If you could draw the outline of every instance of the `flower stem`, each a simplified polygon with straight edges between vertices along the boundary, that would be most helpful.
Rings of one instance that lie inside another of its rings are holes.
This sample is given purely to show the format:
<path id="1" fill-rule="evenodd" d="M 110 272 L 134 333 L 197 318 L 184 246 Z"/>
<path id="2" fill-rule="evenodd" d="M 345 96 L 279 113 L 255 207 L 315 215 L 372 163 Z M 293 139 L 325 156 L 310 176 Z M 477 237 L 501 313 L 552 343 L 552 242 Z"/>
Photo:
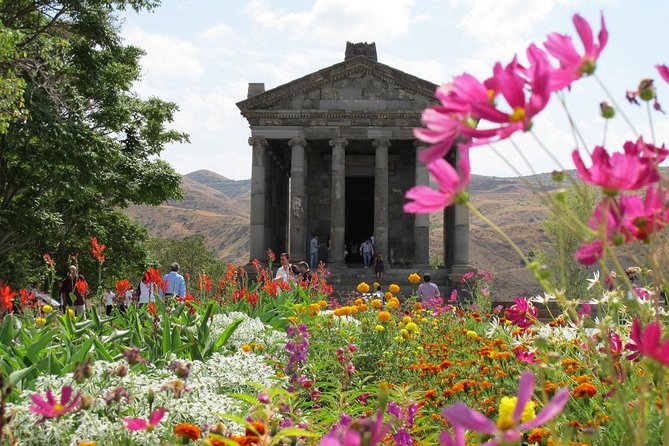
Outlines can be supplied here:
<path id="1" fill-rule="evenodd" d="M 651 111 L 650 106 L 650 102 L 648 101 L 647 100 L 646 105 L 648 118 L 651 136 L 653 145 L 655 145 L 655 136 L 653 123 Z"/>
<path id="2" fill-rule="evenodd" d="M 487 217 L 483 214 L 469 201 L 466 204 L 470 211 L 477 217 L 489 226 L 503 238 L 521 258 L 527 266 L 531 263 L 527 258 L 524 253 L 512 239 L 498 226 Z"/>

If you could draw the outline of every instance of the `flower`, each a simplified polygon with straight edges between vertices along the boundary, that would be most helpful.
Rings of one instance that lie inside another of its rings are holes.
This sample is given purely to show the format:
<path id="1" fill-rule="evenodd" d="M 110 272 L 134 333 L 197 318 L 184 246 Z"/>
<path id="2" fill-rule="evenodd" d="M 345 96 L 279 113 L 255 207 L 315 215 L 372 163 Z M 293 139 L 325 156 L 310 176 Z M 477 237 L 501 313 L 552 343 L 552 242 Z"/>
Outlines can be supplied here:
<path id="1" fill-rule="evenodd" d="M 72 398 L 73 389 L 69 386 L 64 386 L 61 390 L 60 402 L 56 402 L 51 389 L 47 389 L 46 394 L 46 402 L 37 392 L 31 395 L 32 404 L 29 409 L 36 414 L 41 415 L 44 419 L 49 418 L 57 418 L 76 408 L 82 394 L 78 393 Z"/>
<path id="2" fill-rule="evenodd" d="M 176 437 L 184 437 L 194 441 L 199 439 L 201 436 L 201 431 L 199 427 L 191 424 L 185 423 L 181 423 L 176 425 L 174 429 L 174 433 Z"/>
<path id="3" fill-rule="evenodd" d="M 496 423 L 482 414 L 459 402 L 447 407 L 443 410 L 442 415 L 454 428 L 455 440 L 452 439 L 448 433 L 439 439 L 444 445 L 465 445 L 462 429 L 475 431 L 493 436 L 493 439 L 486 443 L 486 445 L 493 446 L 503 443 L 519 443 L 522 438 L 522 432 L 527 430 L 536 428 L 551 420 L 562 411 L 569 398 L 569 389 L 560 389 L 539 414 L 535 415 L 534 411 L 535 403 L 530 400 L 534 392 L 535 380 L 534 373 L 526 370 L 520 377 L 518 395 L 514 397 L 505 397 L 501 399 L 498 421 Z M 464 441 L 457 442 L 458 437 Z"/>
<path id="4" fill-rule="evenodd" d="M 585 166 L 577 149 L 572 152 L 572 157 L 580 178 L 587 183 L 604 188 L 611 191 L 628 190 L 635 190 L 659 181 L 660 177 L 656 164 L 646 156 L 645 157 L 635 148 L 635 144 L 630 145 L 626 143 L 624 147 L 624 153 L 615 153 L 611 155 L 601 146 L 595 146 L 592 155 L 592 165 L 588 170 Z"/>
<path id="5" fill-rule="evenodd" d="M 575 253 L 575 257 L 581 264 L 586 266 L 591 265 L 595 263 L 602 257 L 603 253 L 603 244 L 602 240 L 595 240 L 588 243 L 583 243 Z"/>
<path id="6" fill-rule="evenodd" d="M 391 315 L 389 312 L 385 311 L 381 311 L 378 313 L 378 317 L 379 321 L 386 322 L 390 320 L 391 319 Z"/>
<path id="7" fill-rule="evenodd" d="M 661 340 L 661 326 L 659 322 L 650 322 L 644 329 L 637 318 L 635 318 L 632 325 L 630 336 L 630 342 L 624 348 L 632 352 L 626 359 L 632 360 L 636 359 L 641 355 L 654 359 L 662 364 L 669 366 L 669 339 L 662 343 Z"/>
<path id="8" fill-rule="evenodd" d="M 13 301 L 17 293 L 12 291 L 8 285 L 0 281 L 0 308 L 1 308 L 8 312 L 13 312 Z"/>
<path id="9" fill-rule="evenodd" d="M 122 419 L 126 424 L 126 428 L 131 431 L 144 430 L 150 431 L 160 422 L 166 413 L 166 409 L 162 407 L 152 412 L 148 420 L 137 418 L 131 418 L 127 417 Z"/>
<path id="10" fill-rule="evenodd" d="M 405 204 L 403 209 L 407 213 L 417 213 L 421 214 L 435 212 L 443 209 L 455 203 L 461 204 L 467 201 L 467 196 L 466 192 L 470 179 L 471 170 L 468 149 L 459 150 L 459 167 L 460 173 L 449 163 L 445 160 L 440 158 L 433 161 L 428 164 L 428 170 L 439 186 L 439 190 L 435 190 L 428 186 L 422 185 L 415 186 L 406 193 L 405 197 L 412 201 Z"/>
<path id="11" fill-rule="evenodd" d="M 51 313 L 53 311 L 53 307 L 52 306 L 47 304 L 47 305 L 42 306 L 42 311 L 47 314 Z"/>
<path id="12" fill-rule="evenodd" d="M 343 415 L 341 421 L 331 429 L 329 433 L 321 439 L 320 446 L 350 446 L 363 444 L 367 446 L 375 446 L 381 443 L 390 428 L 390 424 L 383 422 L 383 414 L 380 410 L 374 419 L 364 417 L 353 420 L 348 415 Z M 363 439 L 367 440 L 363 443 Z"/>
<path id="13" fill-rule="evenodd" d="M 513 306 L 506 310 L 507 317 L 512 323 L 520 328 L 526 328 L 532 325 L 536 320 L 538 312 L 536 307 L 529 302 L 525 297 L 514 297 L 515 303 Z"/>
<path id="14" fill-rule="evenodd" d="M 399 293 L 400 289 L 399 285 L 395 284 L 391 284 L 389 287 L 389 291 L 392 293 Z"/>
<path id="15" fill-rule="evenodd" d="M 105 261 L 105 257 L 103 253 L 105 249 L 105 245 L 98 243 L 96 236 L 91 238 L 92 254 L 101 265 Z"/>
<path id="16" fill-rule="evenodd" d="M 589 383 L 582 383 L 577 386 L 572 392 L 573 396 L 577 398 L 592 397 L 596 395 L 596 387 Z"/>
<path id="17" fill-rule="evenodd" d="M 411 273 L 408 277 L 408 281 L 413 284 L 418 284 L 421 280 L 420 276 L 416 273 Z"/>
<path id="18" fill-rule="evenodd" d="M 77 281 L 75 285 L 77 290 L 82 296 L 87 294 L 88 289 L 88 285 L 86 281 L 81 276 Z"/>
<path id="19" fill-rule="evenodd" d="M 35 322 L 37 326 L 42 327 L 46 324 L 46 320 L 45 318 L 37 317 L 39 318 L 35 318 Z"/>
<path id="20" fill-rule="evenodd" d="M 545 50 L 559 61 L 561 67 L 551 70 L 550 77 L 551 91 L 560 90 L 569 86 L 574 81 L 585 75 L 590 75 L 594 73 L 597 59 L 606 45 L 608 38 L 608 34 L 602 13 L 601 18 L 601 27 L 598 37 L 598 44 L 595 44 L 591 27 L 580 15 L 575 14 L 572 19 L 583 44 L 584 50 L 583 55 L 578 54 L 573 44 L 571 37 L 557 33 L 551 33 L 544 44 Z"/>
<path id="21" fill-rule="evenodd" d="M 368 293 L 370 289 L 369 285 L 365 282 L 362 282 L 357 285 L 357 291 L 364 294 L 364 293 Z"/>

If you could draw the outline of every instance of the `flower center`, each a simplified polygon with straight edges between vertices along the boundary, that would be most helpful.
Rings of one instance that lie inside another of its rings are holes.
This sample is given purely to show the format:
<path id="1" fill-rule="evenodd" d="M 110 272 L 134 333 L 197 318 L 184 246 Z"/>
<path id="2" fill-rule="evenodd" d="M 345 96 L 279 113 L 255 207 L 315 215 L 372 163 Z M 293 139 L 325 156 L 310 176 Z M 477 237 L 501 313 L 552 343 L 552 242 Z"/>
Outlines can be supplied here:
<path id="1" fill-rule="evenodd" d="M 497 421 L 497 428 L 503 431 L 513 428 L 516 425 L 513 419 L 513 415 L 518 401 L 518 397 L 503 397 L 500 402 L 499 413 L 499 417 Z M 535 403 L 531 401 L 528 401 L 524 408 L 520 418 L 520 422 L 526 422 L 535 418 L 536 417 L 535 408 Z"/>
<path id="2" fill-rule="evenodd" d="M 63 410 L 64 408 L 64 406 L 62 404 L 58 403 L 56 403 L 53 407 L 56 412 L 59 412 Z"/>
<path id="3" fill-rule="evenodd" d="M 509 116 L 509 118 L 511 122 L 515 122 L 524 121 L 525 119 L 525 111 L 524 107 L 515 107 L 513 111 Z"/>
<path id="4" fill-rule="evenodd" d="M 596 62 L 594 60 L 590 59 L 584 59 L 581 65 L 578 70 L 581 75 L 590 75 L 594 73 L 595 71 L 596 66 Z"/>

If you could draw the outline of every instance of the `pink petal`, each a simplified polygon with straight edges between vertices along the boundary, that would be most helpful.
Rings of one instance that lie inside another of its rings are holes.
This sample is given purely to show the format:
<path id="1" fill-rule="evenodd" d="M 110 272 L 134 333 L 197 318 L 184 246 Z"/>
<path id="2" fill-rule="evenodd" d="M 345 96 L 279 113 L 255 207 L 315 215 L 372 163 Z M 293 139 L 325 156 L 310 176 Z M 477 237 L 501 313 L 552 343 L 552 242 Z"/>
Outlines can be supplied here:
<path id="1" fill-rule="evenodd" d="M 600 240 L 594 240 L 593 242 L 582 244 L 580 248 L 576 251 L 575 256 L 580 263 L 584 265 L 591 265 L 595 263 L 602 257 L 603 253 L 603 242 Z"/>
<path id="2" fill-rule="evenodd" d="M 135 418 L 124 418 L 123 420 L 126 424 L 127 429 L 131 431 L 141 430 L 145 430 L 148 426 L 147 421 L 143 419 Z"/>
<path id="3" fill-rule="evenodd" d="M 544 43 L 544 48 L 554 57 L 559 61 L 562 68 L 576 69 L 581 64 L 581 58 L 574 46 L 571 37 L 557 33 L 553 33 L 549 35 Z"/>
<path id="4" fill-rule="evenodd" d="M 586 55 L 593 55 L 595 51 L 593 35 L 592 30 L 588 22 L 584 18 L 577 14 L 573 15 L 573 22 L 575 26 L 576 30 L 580 37 L 584 47 Z"/>
<path id="5" fill-rule="evenodd" d="M 664 80 L 669 83 L 669 67 L 666 65 L 659 65 L 659 64 L 655 66 L 663 80 Z"/>
<path id="6" fill-rule="evenodd" d="M 533 372 L 528 370 L 522 373 L 519 382 L 519 386 L 517 398 L 518 398 L 517 403 L 514 410 L 513 417 L 514 422 L 517 423 L 521 418 L 521 416 L 528 402 L 533 396 L 535 384 L 535 377 Z"/>
<path id="7" fill-rule="evenodd" d="M 523 431 L 541 426 L 551 420 L 560 413 L 561 413 L 570 397 L 569 390 L 565 388 L 558 390 L 555 397 L 551 399 L 541 412 L 533 419 L 527 422 L 522 424 L 518 427 L 518 431 Z"/>
<path id="8" fill-rule="evenodd" d="M 657 322 L 653 322 L 648 324 L 645 329 L 640 347 L 643 354 L 648 355 L 655 351 L 659 347 L 659 343 L 661 334 L 661 330 L 660 326 Z"/>
<path id="9" fill-rule="evenodd" d="M 454 433 L 453 437 L 446 431 L 441 432 L 438 438 L 441 445 L 444 446 L 466 446 L 465 438 L 464 434 L 464 430 L 461 426 L 457 425 L 454 428 Z"/>
<path id="10" fill-rule="evenodd" d="M 61 391 L 61 394 L 60 403 L 62 406 L 66 406 L 67 402 L 69 401 L 73 391 L 72 387 L 68 386 L 64 386 Z"/>
<path id="11" fill-rule="evenodd" d="M 50 406 L 55 406 L 56 402 L 56 401 L 52 392 L 50 388 L 48 390 L 47 388 L 46 394 L 47 400 Z"/>
<path id="12" fill-rule="evenodd" d="M 149 422 L 153 425 L 155 425 L 159 423 L 162 419 L 167 411 L 166 408 L 162 407 L 155 411 L 151 414 Z"/>
<path id="13" fill-rule="evenodd" d="M 459 182 L 459 176 L 457 170 L 449 163 L 443 159 L 438 159 L 428 164 L 428 170 L 438 184 L 440 189 L 444 191 L 453 191 Z"/>
<path id="14" fill-rule="evenodd" d="M 458 402 L 446 408 L 442 411 L 442 416 L 455 426 L 460 426 L 466 429 L 488 434 L 496 433 L 496 424 L 479 412 L 472 409 L 460 402 Z"/>
<path id="15" fill-rule="evenodd" d="M 409 213 L 427 213 L 436 212 L 448 206 L 449 202 L 449 197 L 452 201 L 452 196 L 447 195 L 442 192 L 434 190 L 427 186 L 418 185 L 420 186 L 415 186 L 407 192 L 405 196 L 408 199 L 415 201 L 404 204 L 404 212 Z"/>
<path id="16" fill-rule="evenodd" d="M 601 28 L 599 33 L 598 36 L 599 43 L 596 56 L 594 57 L 598 57 L 601 52 L 605 47 L 607 43 L 608 39 L 608 33 L 605 22 L 603 13 L 602 11 L 600 20 L 601 24 Z"/>

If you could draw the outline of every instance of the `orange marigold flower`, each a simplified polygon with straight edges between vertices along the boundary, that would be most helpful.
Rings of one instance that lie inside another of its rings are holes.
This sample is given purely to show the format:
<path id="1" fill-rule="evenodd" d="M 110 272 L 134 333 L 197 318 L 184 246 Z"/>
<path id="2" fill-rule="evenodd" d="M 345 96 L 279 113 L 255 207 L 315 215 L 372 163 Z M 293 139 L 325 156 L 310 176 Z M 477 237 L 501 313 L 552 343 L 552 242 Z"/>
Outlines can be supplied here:
<path id="1" fill-rule="evenodd" d="M 531 430 L 529 434 L 527 439 L 528 443 L 541 443 L 542 439 L 547 437 L 550 436 L 550 431 L 546 429 L 542 428 L 538 428 Z"/>
<path id="2" fill-rule="evenodd" d="M 254 421 L 249 424 L 251 425 L 246 427 L 246 436 L 260 436 L 264 435 L 266 431 L 266 427 L 263 423 L 258 421 Z"/>
<path id="3" fill-rule="evenodd" d="M 175 426 L 174 431 L 175 436 L 180 437 L 185 437 L 193 441 L 198 440 L 201 436 L 201 431 L 199 427 L 192 424 L 184 423 L 180 423 Z"/>
<path id="4" fill-rule="evenodd" d="M 399 292 L 400 290 L 400 289 L 399 285 L 395 284 L 391 284 L 389 287 L 389 292 L 394 293 L 394 294 Z"/>
<path id="5" fill-rule="evenodd" d="M 576 382 L 580 384 L 584 383 L 588 383 L 591 382 L 591 377 L 587 375 L 580 375 L 582 376 L 575 377 Z"/>
<path id="6" fill-rule="evenodd" d="M 380 311 L 378 314 L 378 319 L 383 322 L 386 322 L 390 320 L 391 318 L 391 316 L 389 312 L 385 311 Z"/>
<path id="7" fill-rule="evenodd" d="M 241 446 L 249 446 L 254 445 L 259 443 L 260 439 L 259 437 L 255 436 L 249 436 L 247 435 L 243 436 L 233 436 L 229 439 L 235 442 Z M 229 443 L 225 443 L 221 442 L 221 444 L 223 444 L 227 445 Z"/>
<path id="8" fill-rule="evenodd" d="M 589 383 L 582 383 L 572 390 L 572 396 L 579 398 L 588 397 L 592 397 L 597 394 L 596 387 Z"/>
<path id="9" fill-rule="evenodd" d="M 546 382 L 544 385 L 544 389 L 545 393 L 549 396 L 552 396 L 555 392 L 557 386 L 554 383 L 550 382 Z"/>
<path id="10" fill-rule="evenodd" d="M 97 443 L 95 442 L 81 442 L 76 446 L 97 446 Z"/>

